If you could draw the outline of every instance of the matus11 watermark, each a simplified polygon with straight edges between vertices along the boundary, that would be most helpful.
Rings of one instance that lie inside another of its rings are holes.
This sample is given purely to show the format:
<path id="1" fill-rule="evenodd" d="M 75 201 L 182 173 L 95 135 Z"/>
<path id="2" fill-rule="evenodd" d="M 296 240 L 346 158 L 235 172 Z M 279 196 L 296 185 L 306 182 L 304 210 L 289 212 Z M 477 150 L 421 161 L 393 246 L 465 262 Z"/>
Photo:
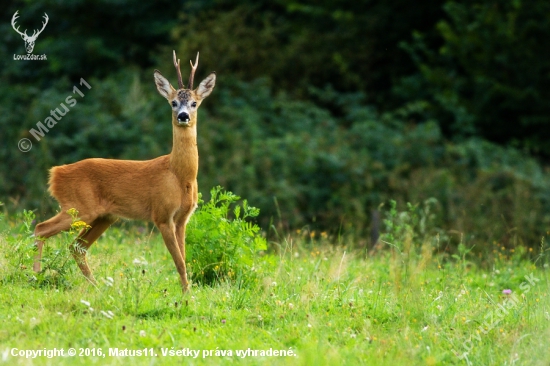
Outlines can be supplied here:
<path id="1" fill-rule="evenodd" d="M 73 88 L 72 93 L 65 98 L 64 102 L 60 103 L 59 107 L 52 110 L 50 110 L 50 115 L 44 119 L 44 124 L 42 121 L 38 121 L 35 128 L 31 128 L 29 132 L 34 138 L 37 143 L 70 111 L 70 108 L 74 107 L 77 103 L 76 95 L 82 98 L 84 97 L 84 93 L 75 85 Z M 18 143 L 19 150 L 26 153 L 32 149 L 32 141 L 28 138 L 22 138 Z M 85 86 L 88 90 L 93 87 L 81 77 L 80 82 L 80 86 Z"/>

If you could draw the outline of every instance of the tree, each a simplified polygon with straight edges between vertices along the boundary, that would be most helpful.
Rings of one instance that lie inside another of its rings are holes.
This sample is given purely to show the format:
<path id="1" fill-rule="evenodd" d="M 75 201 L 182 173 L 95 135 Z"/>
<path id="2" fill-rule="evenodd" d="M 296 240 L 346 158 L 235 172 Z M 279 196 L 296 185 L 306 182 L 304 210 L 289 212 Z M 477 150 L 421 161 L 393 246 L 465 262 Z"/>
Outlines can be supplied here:
<path id="1" fill-rule="evenodd" d="M 550 156 L 550 146 L 547 142 L 550 138 L 550 2 L 542 0 L 528 1 L 485 1 L 447 2 L 444 7 L 448 19 L 439 21 L 436 27 L 443 44 L 438 48 L 430 48 L 424 41 L 424 36 L 420 33 L 416 34 L 415 41 L 407 46 L 419 70 L 418 74 L 405 79 L 397 92 L 409 100 L 420 98 L 427 102 L 426 114 L 438 120 L 447 136 L 460 137 L 476 135 L 501 144 L 509 144 L 526 149 L 532 153 Z"/>

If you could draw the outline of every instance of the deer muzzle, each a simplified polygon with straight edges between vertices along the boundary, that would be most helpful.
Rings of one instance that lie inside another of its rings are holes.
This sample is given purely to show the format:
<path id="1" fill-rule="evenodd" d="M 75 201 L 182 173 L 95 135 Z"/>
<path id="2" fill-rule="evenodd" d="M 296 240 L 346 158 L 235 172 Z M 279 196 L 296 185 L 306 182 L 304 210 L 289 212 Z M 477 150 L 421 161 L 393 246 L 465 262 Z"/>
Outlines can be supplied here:
<path id="1" fill-rule="evenodd" d="M 188 126 L 190 121 L 190 118 L 189 114 L 185 112 L 182 112 L 177 115 L 178 125 L 183 126 Z"/>

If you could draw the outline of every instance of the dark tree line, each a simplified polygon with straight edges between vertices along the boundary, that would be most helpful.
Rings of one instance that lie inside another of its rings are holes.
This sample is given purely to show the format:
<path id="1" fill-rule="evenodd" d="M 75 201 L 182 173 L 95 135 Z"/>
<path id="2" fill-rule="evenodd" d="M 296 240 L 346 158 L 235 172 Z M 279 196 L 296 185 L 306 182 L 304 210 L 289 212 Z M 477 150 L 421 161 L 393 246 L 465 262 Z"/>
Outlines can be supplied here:
<path id="1" fill-rule="evenodd" d="M 412 2 L 403 0 L 241 1 L 222 0 L 198 1 L 44 1 L 3 1 L 0 52 L 0 179 L 0 201 L 45 212 L 53 207 L 45 189 L 48 167 L 89 157 L 146 159 L 170 152 L 169 111 L 155 93 L 151 74 L 156 67 L 174 81 L 171 51 L 175 48 L 184 66 L 200 50 L 199 77 L 215 69 L 219 76 L 218 87 L 202 111 L 200 133 L 201 176 L 205 192 L 219 183 L 259 205 L 267 220 L 278 215 L 275 201 L 289 227 L 309 224 L 338 229 L 344 221 L 357 228 L 367 227 L 371 210 L 390 198 L 419 202 L 432 196 L 439 199 L 443 225 L 477 229 L 476 224 L 468 224 L 459 202 L 473 190 L 489 212 L 479 211 L 480 216 L 498 215 L 498 205 L 505 201 L 519 206 L 535 200 L 542 215 L 522 226 L 535 228 L 546 221 L 547 186 L 543 168 L 539 163 L 549 157 L 550 75 L 550 2 L 542 0 L 524 1 L 485 0 Z M 66 98 L 82 77 L 93 87 L 64 118 L 28 154 L 17 150 L 17 140 L 32 137 L 28 132 Z M 14 61 L 13 54 L 25 54 L 23 40 L 11 27 L 10 20 L 19 9 L 21 29 L 38 27 L 45 11 L 51 20 L 37 40 L 34 54 L 47 54 L 48 61 Z M 527 220 L 518 213 L 507 221 Z M 514 194 L 519 185 L 526 196 Z"/>

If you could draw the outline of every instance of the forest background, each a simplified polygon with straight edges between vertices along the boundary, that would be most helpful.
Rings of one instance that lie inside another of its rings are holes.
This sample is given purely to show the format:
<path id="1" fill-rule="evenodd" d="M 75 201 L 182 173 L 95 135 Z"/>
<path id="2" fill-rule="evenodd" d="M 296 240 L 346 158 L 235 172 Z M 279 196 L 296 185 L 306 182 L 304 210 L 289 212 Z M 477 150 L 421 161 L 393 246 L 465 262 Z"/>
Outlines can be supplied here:
<path id="1" fill-rule="evenodd" d="M 157 68 L 175 84 L 172 49 L 181 57 L 184 76 L 189 70 L 187 62 L 200 51 L 199 80 L 215 69 L 219 78 L 215 91 L 199 112 L 200 188 L 206 199 L 211 188 L 220 184 L 261 209 L 259 223 L 269 234 L 270 228 L 303 229 L 344 238 L 349 235 L 358 246 L 369 246 L 375 240 L 389 201 L 431 206 L 432 230 L 439 230 L 450 248 L 462 242 L 479 248 L 496 242 L 507 247 L 519 244 L 537 244 L 546 233 L 550 219 L 550 127 L 550 2 L 544 0 L 410 1 L 397 0 L 329 1 L 277 0 L 149 1 L 2 1 L 0 31 L 0 198 L 6 211 L 33 210 L 41 220 L 59 208 L 47 191 L 48 168 L 92 157 L 131 159 L 149 159 L 171 152 L 170 109 L 156 91 L 152 75 Z M 24 43 L 9 23 L 17 10 L 20 29 L 39 29 L 45 12 L 50 20 L 37 39 L 33 54 L 48 56 L 43 62 L 14 60 L 25 53 Z M 30 133 L 71 95 L 78 101 L 39 141 Z M 33 143 L 31 151 L 21 152 L 17 143 L 25 137 Z M 72 93 L 76 85 L 84 96 Z"/>

